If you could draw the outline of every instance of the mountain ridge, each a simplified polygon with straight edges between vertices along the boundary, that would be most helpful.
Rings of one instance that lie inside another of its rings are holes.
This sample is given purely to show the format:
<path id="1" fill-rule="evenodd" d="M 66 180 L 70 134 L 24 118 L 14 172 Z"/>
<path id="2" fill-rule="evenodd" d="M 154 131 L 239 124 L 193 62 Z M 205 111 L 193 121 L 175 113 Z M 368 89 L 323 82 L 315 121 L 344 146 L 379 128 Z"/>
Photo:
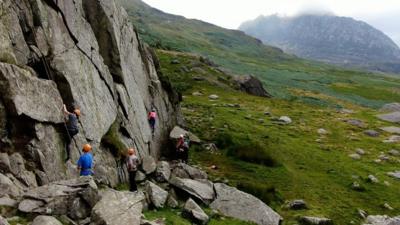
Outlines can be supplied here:
<path id="1" fill-rule="evenodd" d="M 245 22 L 239 27 L 239 29 L 257 38 L 261 39 L 263 43 L 279 47 L 288 52 L 309 59 L 346 66 L 353 66 L 386 72 L 399 72 L 400 49 L 395 42 L 381 31 L 362 21 L 356 20 L 350 17 L 343 17 L 328 15 L 316 15 L 306 14 L 290 17 L 283 17 L 276 15 L 258 17 L 254 20 Z"/>

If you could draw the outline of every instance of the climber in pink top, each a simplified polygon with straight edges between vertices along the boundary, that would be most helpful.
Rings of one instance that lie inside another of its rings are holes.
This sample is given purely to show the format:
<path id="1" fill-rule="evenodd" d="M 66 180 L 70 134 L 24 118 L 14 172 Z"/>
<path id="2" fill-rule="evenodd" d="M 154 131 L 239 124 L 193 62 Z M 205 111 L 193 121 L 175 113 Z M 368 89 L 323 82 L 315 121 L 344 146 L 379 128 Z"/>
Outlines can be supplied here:
<path id="1" fill-rule="evenodd" d="M 153 136 L 154 134 L 155 129 L 156 117 L 157 117 L 156 112 L 154 107 L 151 111 L 151 113 L 150 111 L 148 115 L 148 119 L 152 132 Z"/>

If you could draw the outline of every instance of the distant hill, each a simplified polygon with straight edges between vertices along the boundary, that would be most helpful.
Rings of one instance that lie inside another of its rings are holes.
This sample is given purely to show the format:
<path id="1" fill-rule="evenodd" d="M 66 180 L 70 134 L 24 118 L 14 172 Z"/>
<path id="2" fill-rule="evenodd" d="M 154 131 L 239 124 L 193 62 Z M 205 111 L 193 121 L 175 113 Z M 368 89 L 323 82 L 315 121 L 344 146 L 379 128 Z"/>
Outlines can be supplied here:
<path id="1" fill-rule="evenodd" d="M 282 17 L 275 15 L 265 17 L 261 16 L 254 20 L 243 23 L 239 29 L 261 40 L 266 44 L 272 45 L 281 48 L 285 51 L 305 58 L 342 65 L 355 66 L 372 70 L 391 72 L 400 72 L 400 49 L 391 39 L 382 32 L 364 22 L 355 20 L 351 18 L 328 15 L 305 15 L 293 17 Z"/>

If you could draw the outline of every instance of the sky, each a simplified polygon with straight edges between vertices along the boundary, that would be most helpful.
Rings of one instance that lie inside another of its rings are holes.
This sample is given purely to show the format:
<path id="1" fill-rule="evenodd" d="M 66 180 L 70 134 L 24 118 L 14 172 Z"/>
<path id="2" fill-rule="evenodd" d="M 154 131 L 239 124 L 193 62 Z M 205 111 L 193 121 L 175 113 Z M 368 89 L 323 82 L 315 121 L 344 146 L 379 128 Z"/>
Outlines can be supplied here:
<path id="1" fill-rule="evenodd" d="M 261 15 L 266 15 L 277 14 L 285 16 L 292 16 L 304 13 L 328 12 L 338 16 L 345 16 L 364 21 L 382 31 L 390 37 L 400 46 L 400 0 L 200 0 L 143 0 L 149 5 L 165 12 L 201 20 L 226 28 L 233 29 L 237 29 L 242 22 L 253 19 Z"/>

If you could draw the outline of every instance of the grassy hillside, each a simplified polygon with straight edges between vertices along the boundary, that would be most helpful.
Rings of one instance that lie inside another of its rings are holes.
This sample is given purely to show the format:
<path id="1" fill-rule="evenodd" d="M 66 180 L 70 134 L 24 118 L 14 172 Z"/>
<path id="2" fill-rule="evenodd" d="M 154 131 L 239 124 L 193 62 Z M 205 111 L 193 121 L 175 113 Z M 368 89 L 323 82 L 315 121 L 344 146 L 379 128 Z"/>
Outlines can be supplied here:
<path id="1" fill-rule="evenodd" d="M 158 51 L 163 73 L 169 77 L 175 87 L 184 92 L 183 111 L 189 129 L 197 134 L 206 142 L 216 143 L 220 149 L 216 152 L 211 152 L 201 147 L 192 147 L 190 157 L 192 163 L 199 164 L 208 171 L 213 179 L 219 181 L 227 179 L 229 183 L 257 196 L 270 205 L 284 217 L 286 224 L 296 224 L 299 216 L 321 216 L 333 219 L 336 224 L 361 224 L 361 219 L 357 210 L 362 209 L 371 214 L 399 215 L 400 211 L 400 181 L 387 176 L 386 173 L 398 169 L 400 157 L 390 156 L 390 161 L 379 163 L 374 162 L 382 153 L 386 154 L 391 149 L 400 148 L 399 144 L 382 143 L 390 134 L 382 133 L 380 137 L 373 138 L 362 133 L 367 129 L 376 129 L 390 124 L 377 120 L 375 110 L 317 92 L 306 92 L 299 89 L 294 89 L 299 95 L 308 96 L 310 101 L 303 103 L 295 100 L 269 99 L 251 96 L 233 89 L 230 77 L 220 71 L 201 62 L 198 57 L 176 52 Z M 363 84 L 365 90 L 379 89 L 388 83 L 395 82 L 392 78 L 380 77 L 380 81 L 354 73 L 350 79 L 357 80 L 366 80 Z M 285 202 L 294 199 L 304 199 L 308 204 L 309 210 L 294 211 L 283 208 Z M 367 100 L 377 99 L 375 95 L 357 89 L 357 85 L 348 87 L 339 85 L 335 88 L 344 90 L 343 95 L 347 94 L 362 93 Z M 364 129 L 347 124 L 344 119 L 360 119 L 367 125 Z M 286 114 L 293 119 L 293 123 L 288 125 L 280 125 L 275 119 Z M 361 147 L 367 153 L 359 160 L 353 160 L 348 156 Z M 340 105 L 355 112 L 352 114 L 344 114 L 328 105 Z M 376 176 L 380 182 L 374 184 L 366 179 L 370 175 Z M 220 98 L 214 102 L 208 99 L 209 94 L 217 94 Z M 322 136 L 316 131 L 321 128 L 327 129 L 328 134 Z M 357 190 L 352 188 L 353 181 L 359 183 L 361 188 Z M 390 211 L 384 207 L 385 202 L 395 209 Z M 203 81 L 194 81 L 195 77 L 203 77 Z M 191 95 L 194 92 L 201 92 L 202 96 Z M 218 165 L 218 170 L 211 169 L 211 165 Z M 264 112 L 271 112 L 270 117 Z"/>
<path id="2" fill-rule="evenodd" d="M 383 104 L 400 98 L 400 83 L 389 75 L 375 74 L 359 71 L 348 70 L 301 59 L 285 54 L 279 49 L 262 45 L 261 42 L 239 31 L 225 29 L 197 20 L 190 20 L 183 17 L 167 14 L 153 8 L 138 0 L 123 0 L 127 10 L 142 39 L 152 46 L 157 48 L 199 54 L 209 58 L 233 74 L 252 74 L 258 76 L 264 83 L 270 93 L 279 98 L 288 99 L 296 99 L 302 102 L 319 101 L 301 93 L 306 92 L 317 93 L 369 107 L 378 108 Z M 374 86 L 374 88 L 366 90 L 364 86 Z M 327 104 L 325 101 L 320 104 Z"/>

